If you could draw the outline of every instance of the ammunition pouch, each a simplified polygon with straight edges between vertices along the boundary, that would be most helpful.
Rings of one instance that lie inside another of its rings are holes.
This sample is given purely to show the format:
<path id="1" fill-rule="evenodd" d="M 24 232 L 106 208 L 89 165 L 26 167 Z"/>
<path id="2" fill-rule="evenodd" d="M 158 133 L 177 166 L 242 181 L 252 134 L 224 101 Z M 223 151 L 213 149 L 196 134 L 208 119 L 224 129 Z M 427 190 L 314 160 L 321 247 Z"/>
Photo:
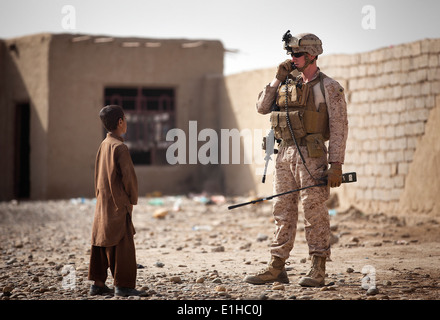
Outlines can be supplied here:
<path id="1" fill-rule="evenodd" d="M 326 148 L 324 143 L 324 139 L 321 133 L 317 133 L 315 134 L 308 134 L 305 138 L 307 148 L 309 157 L 312 158 L 318 158 L 324 156 L 326 153 Z"/>
<path id="2" fill-rule="evenodd" d="M 312 134 L 321 133 L 325 142 L 329 139 L 329 122 L 327 110 L 325 103 L 321 103 L 319 107 L 319 111 L 305 110 L 303 118 L 304 122 L 304 127 L 307 134 Z"/>
<path id="3" fill-rule="evenodd" d="M 294 80 L 290 79 L 286 83 L 282 84 L 278 90 L 279 93 L 276 102 L 278 106 L 282 107 L 286 107 L 286 98 L 287 100 L 287 107 L 295 107 L 302 106 L 306 105 L 306 102 L 308 95 L 310 87 L 307 85 L 297 86 Z M 287 96 L 286 93 L 286 85 L 287 87 Z"/>
<path id="4" fill-rule="evenodd" d="M 294 141 L 290 131 L 289 126 L 287 122 L 286 112 L 280 111 L 273 111 L 271 114 L 270 119 L 272 127 L 274 130 L 274 135 L 276 139 L 280 139 L 284 141 Z M 296 140 L 303 138 L 307 134 L 304 127 L 303 122 L 303 118 L 304 110 L 297 110 L 295 111 L 288 112 L 289 119 L 292 130 Z"/>

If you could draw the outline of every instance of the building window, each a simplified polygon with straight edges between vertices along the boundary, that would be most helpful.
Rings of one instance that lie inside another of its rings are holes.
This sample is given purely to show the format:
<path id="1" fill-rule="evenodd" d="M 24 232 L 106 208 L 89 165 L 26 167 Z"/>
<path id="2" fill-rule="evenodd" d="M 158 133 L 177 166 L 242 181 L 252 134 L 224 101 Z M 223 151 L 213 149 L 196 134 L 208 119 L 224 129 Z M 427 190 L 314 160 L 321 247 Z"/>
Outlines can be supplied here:
<path id="1" fill-rule="evenodd" d="M 123 139 L 129 148 L 134 165 L 166 165 L 166 151 L 171 142 L 166 141 L 166 135 L 169 130 L 175 127 L 175 100 L 174 89 L 170 88 L 154 88 L 132 87 L 127 88 L 115 87 L 105 88 L 105 105 L 113 104 L 120 105 L 124 110 L 127 121 L 127 132 Z"/>

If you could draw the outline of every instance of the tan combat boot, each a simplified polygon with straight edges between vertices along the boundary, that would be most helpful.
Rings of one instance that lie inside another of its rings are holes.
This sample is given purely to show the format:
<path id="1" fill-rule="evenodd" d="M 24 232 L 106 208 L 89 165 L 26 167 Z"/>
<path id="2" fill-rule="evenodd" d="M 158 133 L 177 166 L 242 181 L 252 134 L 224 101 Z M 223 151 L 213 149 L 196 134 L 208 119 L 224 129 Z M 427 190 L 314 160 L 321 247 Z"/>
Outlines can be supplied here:
<path id="1" fill-rule="evenodd" d="M 299 284 L 299 285 L 303 286 L 312 287 L 316 287 L 323 286 L 325 283 L 325 269 L 326 257 L 324 257 L 313 255 L 312 258 L 312 266 L 308 274 L 304 277 L 300 279 Z"/>
<path id="2" fill-rule="evenodd" d="M 272 256 L 271 260 L 268 267 L 260 272 L 253 276 L 246 276 L 244 279 L 245 282 L 253 284 L 262 284 L 274 282 L 289 283 L 289 280 L 285 268 L 285 259 L 280 258 L 275 256 Z"/>

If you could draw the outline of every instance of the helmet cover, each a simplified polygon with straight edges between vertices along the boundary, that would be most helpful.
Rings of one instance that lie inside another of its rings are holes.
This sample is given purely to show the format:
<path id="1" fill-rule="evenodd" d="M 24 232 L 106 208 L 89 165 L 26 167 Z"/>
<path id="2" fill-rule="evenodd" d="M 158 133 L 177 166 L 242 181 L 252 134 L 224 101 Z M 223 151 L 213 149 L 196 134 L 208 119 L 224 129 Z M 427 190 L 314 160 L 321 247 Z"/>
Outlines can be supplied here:
<path id="1" fill-rule="evenodd" d="M 287 50 L 287 54 L 291 54 L 293 52 L 304 52 L 308 53 L 313 56 L 317 56 L 323 53 L 322 44 L 321 40 L 315 35 L 311 33 L 302 33 L 295 36 L 291 36 L 287 39 L 283 38 L 284 42 L 284 49 Z"/>

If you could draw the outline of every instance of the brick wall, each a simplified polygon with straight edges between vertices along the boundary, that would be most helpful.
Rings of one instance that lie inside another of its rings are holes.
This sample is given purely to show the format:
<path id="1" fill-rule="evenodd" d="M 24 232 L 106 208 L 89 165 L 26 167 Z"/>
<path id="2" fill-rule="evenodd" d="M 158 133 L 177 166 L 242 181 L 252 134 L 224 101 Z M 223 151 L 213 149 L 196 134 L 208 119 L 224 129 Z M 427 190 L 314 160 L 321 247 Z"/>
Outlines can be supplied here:
<path id="1" fill-rule="evenodd" d="M 440 39 L 427 39 L 359 54 L 322 56 L 317 62 L 322 71 L 340 82 L 345 88 L 348 105 L 349 133 L 344 171 L 356 171 L 358 175 L 358 182 L 344 187 L 337 191 L 345 204 L 354 204 L 365 211 L 380 212 L 396 212 L 402 209 L 402 194 L 406 188 L 412 188 L 405 183 L 432 110 L 436 105 L 436 98 L 440 93 Z M 427 154 L 428 158 L 438 155 Z M 432 203 L 439 203 L 435 199 Z M 428 207 L 425 211 L 431 211 Z"/>

